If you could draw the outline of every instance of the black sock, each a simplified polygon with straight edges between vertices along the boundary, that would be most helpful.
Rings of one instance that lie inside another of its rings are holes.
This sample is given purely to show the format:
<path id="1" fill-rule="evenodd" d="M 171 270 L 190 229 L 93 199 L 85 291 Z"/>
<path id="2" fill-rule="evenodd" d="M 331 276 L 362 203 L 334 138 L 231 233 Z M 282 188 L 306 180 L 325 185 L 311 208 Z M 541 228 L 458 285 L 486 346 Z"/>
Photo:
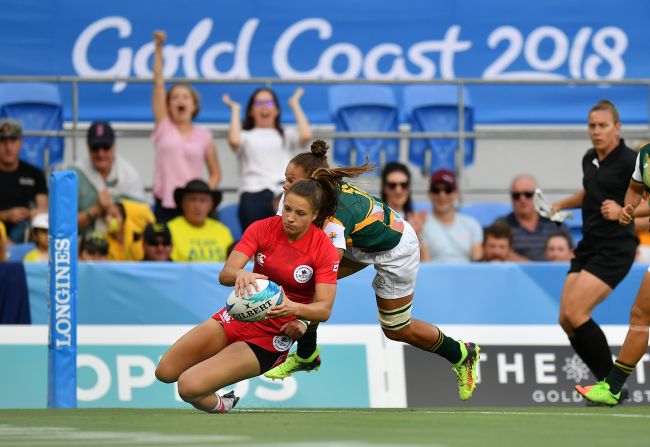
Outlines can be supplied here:
<path id="1" fill-rule="evenodd" d="M 634 365 L 628 365 L 617 360 L 607 377 L 606 381 L 610 386 L 610 391 L 612 394 L 616 394 L 620 392 L 625 382 L 630 375 L 634 369 Z"/>
<path id="2" fill-rule="evenodd" d="M 599 325 L 592 319 L 589 320 L 574 330 L 574 336 L 569 338 L 571 344 L 575 351 L 590 369 L 598 381 L 604 380 L 612 368 L 613 364 L 611 353 L 606 337 Z"/>
<path id="3" fill-rule="evenodd" d="M 429 350 L 445 358 L 454 365 L 461 361 L 463 355 L 460 347 L 460 343 L 452 338 L 447 336 L 439 329 L 439 338 Z"/>
<path id="4" fill-rule="evenodd" d="M 317 343 L 317 332 L 318 324 L 314 325 L 310 325 L 307 330 L 303 337 L 298 340 L 297 354 L 300 358 L 305 359 L 309 358 L 313 354 L 316 349 Z"/>

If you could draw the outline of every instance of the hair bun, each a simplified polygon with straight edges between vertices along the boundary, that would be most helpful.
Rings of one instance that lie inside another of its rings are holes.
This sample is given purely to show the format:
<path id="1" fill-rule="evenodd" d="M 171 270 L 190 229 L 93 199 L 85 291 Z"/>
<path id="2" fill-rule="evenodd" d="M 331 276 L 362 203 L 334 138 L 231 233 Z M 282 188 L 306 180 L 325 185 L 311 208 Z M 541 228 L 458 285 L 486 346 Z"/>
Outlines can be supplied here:
<path id="1" fill-rule="evenodd" d="M 326 142 L 320 139 L 316 139 L 311 145 L 311 151 L 314 156 L 322 158 L 326 158 L 329 147 Z"/>

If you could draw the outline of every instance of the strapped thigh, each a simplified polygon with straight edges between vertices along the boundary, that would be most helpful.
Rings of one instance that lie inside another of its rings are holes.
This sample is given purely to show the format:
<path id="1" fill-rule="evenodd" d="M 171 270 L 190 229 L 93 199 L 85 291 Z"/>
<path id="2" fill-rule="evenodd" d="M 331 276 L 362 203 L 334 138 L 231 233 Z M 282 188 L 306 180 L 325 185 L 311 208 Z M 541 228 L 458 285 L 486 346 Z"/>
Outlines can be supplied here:
<path id="1" fill-rule="evenodd" d="M 384 329 L 393 331 L 401 329 L 410 323 L 412 307 L 412 301 L 407 304 L 399 308 L 391 310 L 385 310 L 378 308 L 378 317 L 381 327 Z"/>

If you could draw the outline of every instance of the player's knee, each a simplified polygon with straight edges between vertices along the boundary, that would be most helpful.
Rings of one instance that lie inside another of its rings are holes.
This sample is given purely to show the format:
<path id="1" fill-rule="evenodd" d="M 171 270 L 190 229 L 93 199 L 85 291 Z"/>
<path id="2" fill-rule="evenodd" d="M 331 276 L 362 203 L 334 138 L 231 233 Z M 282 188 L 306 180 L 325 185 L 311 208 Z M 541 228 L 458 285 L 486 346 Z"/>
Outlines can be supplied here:
<path id="1" fill-rule="evenodd" d="M 181 398 L 182 399 L 187 402 L 191 401 L 201 394 L 201 392 L 197 386 L 198 384 L 196 380 L 194 380 L 191 374 L 183 373 L 178 379 L 178 393 Z"/>
<path id="2" fill-rule="evenodd" d="M 632 308 L 630 312 L 630 324 L 635 325 L 644 325 L 646 326 L 650 324 L 650 314 L 646 312 L 639 306 L 635 304 Z"/>
<path id="3" fill-rule="evenodd" d="M 166 383 L 172 383 L 178 380 L 178 376 L 170 366 L 167 361 L 166 363 L 163 356 L 156 368 L 155 373 L 156 378 L 160 381 Z"/>
<path id="4" fill-rule="evenodd" d="M 382 326 L 382 330 L 385 336 L 389 339 L 395 341 L 404 342 L 408 342 L 410 338 L 410 325 L 405 326 L 399 329 L 395 330 L 388 329 Z"/>

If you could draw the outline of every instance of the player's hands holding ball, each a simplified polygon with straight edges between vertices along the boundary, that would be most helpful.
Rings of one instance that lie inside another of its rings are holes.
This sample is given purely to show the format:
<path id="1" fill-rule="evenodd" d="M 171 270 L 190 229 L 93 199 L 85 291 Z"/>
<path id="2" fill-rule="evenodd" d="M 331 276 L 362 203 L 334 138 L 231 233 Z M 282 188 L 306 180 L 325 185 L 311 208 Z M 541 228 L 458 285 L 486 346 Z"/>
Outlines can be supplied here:
<path id="1" fill-rule="evenodd" d="M 283 298 L 280 304 L 277 304 L 267 311 L 266 318 L 277 318 L 293 316 L 298 314 L 300 305 L 290 300 L 285 293 L 282 287 L 281 288 Z"/>
<path id="2" fill-rule="evenodd" d="M 247 290 L 249 295 L 251 295 L 257 291 L 259 291 L 259 288 L 256 282 L 256 279 L 268 279 L 268 277 L 259 273 L 255 273 L 242 269 L 236 272 L 235 287 L 235 292 L 237 296 L 242 297 L 244 296 L 244 291 Z"/>
<path id="3" fill-rule="evenodd" d="M 631 223 L 634 219 L 635 212 L 635 208 L 632 204 L 628 204 L 621 208 L 618 214 L 618 220 L 619 224 L 623 225 L 627 225 Z"/>

